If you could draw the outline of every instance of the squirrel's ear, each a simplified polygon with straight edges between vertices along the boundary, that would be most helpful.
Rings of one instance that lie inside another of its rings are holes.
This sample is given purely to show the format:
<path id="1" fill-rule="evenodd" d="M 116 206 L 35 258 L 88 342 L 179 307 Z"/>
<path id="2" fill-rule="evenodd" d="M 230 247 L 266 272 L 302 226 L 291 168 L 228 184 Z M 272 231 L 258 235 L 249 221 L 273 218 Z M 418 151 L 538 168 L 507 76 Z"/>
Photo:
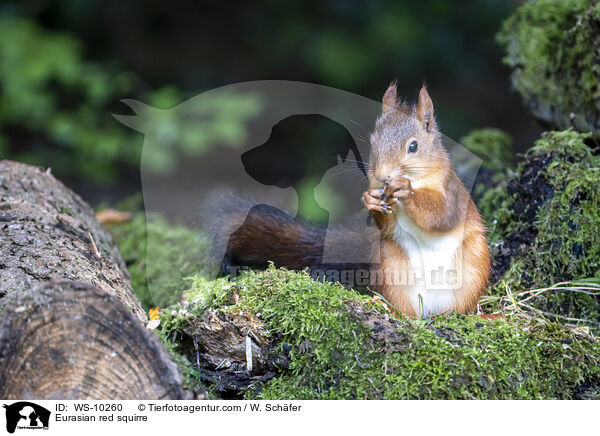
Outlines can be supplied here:
<path id="1" fill-rule="evenodd" d="M 396 106 L 397 100 L 397 91 L 396 82 L 392 82 L 384 94 L 382 101 L 382 114 L 388 111 Z"/>
<path id="2" fill-rule="evenodd" d="M 424 123 L 427 132 L 429 132 L 434 124 L 434 113 L 433 104 L 425 86 L 423 86 L 420 91 L 419 94 L 416 112 L 419 120 Z"/>

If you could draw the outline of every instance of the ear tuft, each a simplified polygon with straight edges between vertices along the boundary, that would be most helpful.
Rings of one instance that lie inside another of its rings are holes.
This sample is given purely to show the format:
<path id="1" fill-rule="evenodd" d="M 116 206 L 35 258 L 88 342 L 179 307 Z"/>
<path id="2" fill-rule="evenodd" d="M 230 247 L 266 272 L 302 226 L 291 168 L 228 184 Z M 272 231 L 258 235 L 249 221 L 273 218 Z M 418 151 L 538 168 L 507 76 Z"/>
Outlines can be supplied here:
<path id="1" fill-rule="evenodd" d="M 419 93 L 418 101 L 416 110 L 418 119 L 425 124 L 426 131 L 429 132 L 434 124 L 434 113 L 433 104 L 425 85 L 423 85 Z"/>
<path id="2" fill-rule="evenodd" d="M 382 102 L 382 114 L 385 113 L 396 106 L 397 102 L 397 87 L 395 81 L 390 84 L 383 97 Z"/>

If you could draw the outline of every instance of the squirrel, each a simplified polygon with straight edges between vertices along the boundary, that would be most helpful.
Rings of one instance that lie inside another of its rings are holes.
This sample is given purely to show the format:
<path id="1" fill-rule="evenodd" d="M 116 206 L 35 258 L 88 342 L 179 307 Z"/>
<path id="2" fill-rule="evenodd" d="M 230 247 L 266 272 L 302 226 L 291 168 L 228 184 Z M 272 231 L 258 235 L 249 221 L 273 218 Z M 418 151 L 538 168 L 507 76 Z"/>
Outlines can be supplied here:
<path id="1" fill-rule="evenodd" d="M 487 285 L 490 269 L 490 260 L 483 221 L 472 199 L 453 169 L 448 155 L 443 146 L 434 115 L 433 103 L 425 86 L 421 88 L 416 105 L 399 100 L 396 83 L 392 83 L 385 92 L 382 102 L 382 110 L 370 139 L 371 153 L 367 171 L 369 185 L 361 199 L 380 232 L 378 253 L 373 252 L 371 257 L 379 260 L 379 268 L 370 274 L 370 288 L 378 292 L 404 316 L 414 318 L 427 317 L 451 311 L 466 313 L 474 311 Z M 229 236 L 225 262 L 263 268 L 270 259 L 276 266 L 298 269 L 317 267 L 322 264 L 322 249 L 317 246 L 323 239 L 325 229 L 299 222 L 277 209 L 262 205 L 255 208 L 248 214 L 242 227 L 230 232 L 224 232 L 227 220 L 220 222 L 221 233 Z M 364 237 L 353 229 L 326 229 L 341 240 Z"/>
<path id="2" fill-rule="evenodd" d="M 380 242 L 380 269 L 383 274 L 383 284 L 375 283 L 376 277 L 371 277 L 373 287 L 379 288 L 383 296 L 407 317 L 430 316 L 448 311 L 469 312 L 474 310 L 487 285 L 490 267 L 490 260 L 483 221 L 469 194 L 453 170 L 448 156 L 441 142 L 441 136 L 435 121 L 433 104 L 425 86 L 421 88 L 416 106 L 398 101 L 396 84 L 392 83 L 385 93 L 382 102 L 382 113 L 371 136 L 371 153 L 369 169 L 369 189 L 363 193 L 362 201 L 370 212 L 381 233 Z M 394 284 L 395 275 L 402 271 L 423 274 L 426 284 L 412 283 L 409 277 Z M 432 284 L 434 273 L 438 273 L 437 283 Z"/>

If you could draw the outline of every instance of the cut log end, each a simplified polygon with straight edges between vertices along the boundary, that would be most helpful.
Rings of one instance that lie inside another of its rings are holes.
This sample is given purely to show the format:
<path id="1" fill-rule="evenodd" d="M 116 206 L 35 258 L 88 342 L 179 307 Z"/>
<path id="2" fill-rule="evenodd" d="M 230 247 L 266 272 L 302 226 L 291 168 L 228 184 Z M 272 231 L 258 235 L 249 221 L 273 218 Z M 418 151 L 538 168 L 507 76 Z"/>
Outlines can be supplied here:
<path id="1" fill-rule="evenodd" d="M 182 377 L 156 337 L 146 330 L 133 313 L 115 297 L 91 285 L 69 281 L 56 281 L 44 284 L 9 301 L 5 299 L 0 300 L 0 396 L 7 399 L 187 399 L 191 395 L 181 387 Z"/>

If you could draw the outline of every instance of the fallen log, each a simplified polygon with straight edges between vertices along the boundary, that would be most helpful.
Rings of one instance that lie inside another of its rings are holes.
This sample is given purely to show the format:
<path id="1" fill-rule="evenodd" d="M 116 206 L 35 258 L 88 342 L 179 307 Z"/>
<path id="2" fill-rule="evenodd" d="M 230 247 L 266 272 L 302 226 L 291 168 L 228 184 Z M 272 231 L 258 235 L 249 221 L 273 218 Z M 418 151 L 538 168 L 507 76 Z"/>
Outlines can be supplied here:
<path id="1" fill-rule="evenodd" d="M 110 236 L 97 220 L 91 207 L 51 175 L 50 171 L 10 161 L 0 161 L 0 398 L 25 399 L 179 399 L 190 396 L 182 387 L 182 378 L 175 365 L 156 337 L 146 330 L 147 316 L 133 292 L 125 265 Z"/>
<path id="2" fill-rule="evenodd" d="M 0 297 L 13 293 L 19 294 L 27 291 L 37 284 L 56 279 L 68 279 L 92 284 L 112 295 L 114 295 L 130 309 L 142 323 L 147 323 L 147 317 L 131 288 L 129 274 L 122 259 L 109 234 L 96 219 L 93 209 L 76 194 L 52 176 L 50 171 L 12 161 L 0 161 Z"/>

